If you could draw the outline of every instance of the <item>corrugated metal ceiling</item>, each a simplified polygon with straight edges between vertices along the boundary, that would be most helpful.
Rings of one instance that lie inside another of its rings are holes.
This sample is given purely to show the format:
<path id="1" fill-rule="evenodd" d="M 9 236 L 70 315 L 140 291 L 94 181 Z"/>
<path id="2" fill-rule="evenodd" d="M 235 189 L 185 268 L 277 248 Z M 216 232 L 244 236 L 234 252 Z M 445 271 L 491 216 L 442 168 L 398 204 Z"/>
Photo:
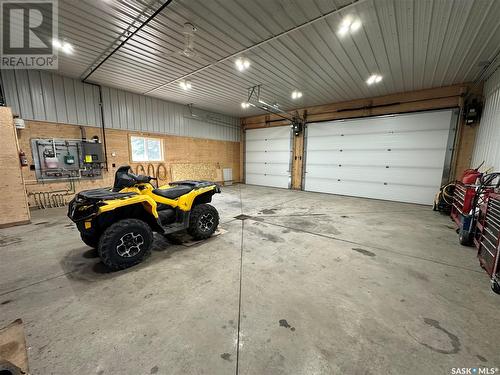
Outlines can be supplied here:
<path id="1" fill-rule="evenodd" d="M 246 99 L 247 88 L 256 84 L 263 84 L 262 94 L 265 101 L 278 103 L 285 109 L 340 101 L 472 81 L 478 77 L 484 63 L 493 59 L 500 45 L 500 0 L 362 0 L 299 29 L 293 29 L 309 21 L 350 4 L 350 0 L 175 0 L 135 35 L 97 70 L 89 77 L 91 81 L 180 103 L 193 103 L 198 107 L 238 116 L 260 113 L 256 110 L 243 110 L 239 104 Z M 165 1 L 147 0 L 60 0 L 60 35 L 76 47 L 72 56 L 60 56 L 60 74 L 76 77 L 83 77 L 131 32 L 153 13 Z M 183 25 L 189 21 L 197 27 L 194 44 L 197 55 L 192 59 L 178 53 L 184 46 Z M 341 38 L 336 31 L 345 16 L 360 17 L 362 28 Z M 225 58 L 248 48 L 252 50 L 241 54 L 252 62 L 251 68 L 239 73 L 234 66 L 234 58 Z M 385 78 L 379 85 L 367 86 L 364 81 L 373 73 L 379 73 Z M 188 92 L 183 91 L 177 83 L 183 76 L 192 81 L 193 88 Z M 304 95 L 300 102 L 291 101 L 290 94 L 293 89 L 300 89 Z M 290 29 L 290 32 L 257 46 L 253 46 Z"/>

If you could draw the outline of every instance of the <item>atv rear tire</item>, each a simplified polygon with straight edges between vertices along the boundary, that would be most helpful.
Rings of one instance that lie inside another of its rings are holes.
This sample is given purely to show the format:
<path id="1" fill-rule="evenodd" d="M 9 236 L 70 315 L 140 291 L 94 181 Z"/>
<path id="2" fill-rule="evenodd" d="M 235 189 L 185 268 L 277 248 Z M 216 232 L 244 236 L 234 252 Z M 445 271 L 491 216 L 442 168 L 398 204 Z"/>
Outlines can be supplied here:
<path id="1" fill-rule="evenodd" d="M 99 236 L 94 236 L 86 235 L 82 233 L 80 233 L 81 238 L 84 243 L 88 246 L 92 248 L 97 248 L 98 246 L 99 240 Z"/>
<path id="2" fill-rule="evenodd" d="M 216 230 L 219 223 L 219 216 L 217 210 L 212 205 L 208 204 L 198 204 L 191 210 L 189 222 L 188 232 L 194 239 L 199 240 L 209 238 Z"/>
<path id="3" fill-rule="evenodd" d="M 130 267 L 139 263 L 150 254 L 153 241 L 153 234 L 149 225 L 142 220 L 134 219 L 123 219 L 113 224 L 104 231 L 99 241 L 98 252 L 103 263 L 112 270 L 120 270 Z"/>

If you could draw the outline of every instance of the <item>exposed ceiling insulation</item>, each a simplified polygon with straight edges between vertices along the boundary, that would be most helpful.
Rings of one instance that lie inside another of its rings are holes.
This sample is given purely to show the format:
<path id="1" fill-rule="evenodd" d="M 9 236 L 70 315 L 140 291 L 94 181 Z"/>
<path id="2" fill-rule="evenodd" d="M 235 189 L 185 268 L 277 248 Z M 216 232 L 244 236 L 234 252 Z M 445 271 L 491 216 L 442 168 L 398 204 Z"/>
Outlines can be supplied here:
<path id="1" fill-rule="evenodd" d="M 284 109 L 314 105 L 473 81 L 479 78 L 485 66 L 498 55 L 500 44 L 500 0 L 361 0 L 357 2 L 342 0 L 203 0 L 174 0 L 89 76 L 90 81 L 185 104 L 238 116 L 246 116 L 260 112 L 251 108 L 243 109 L 240 104 L 246 100 L 247 88 L 262 83 L 262 98 L 269 103 L 277 102 Z M 73 55 L 60 54 L 59 73 L 81 79 L 166 1 L 147 0 L 59 0 L 60 37 L 74 45 Z M 195 26 L 193 45 L 197 55 L 188 58 L 180 53 L 185 47 L 184 25 L 187 21 Z M 340 36 L 337 31 L 346 16 L 359 18 L 362 24 L 359 31 Z M 241 56 L 251 61 L 251 67 L 242 73 L 235 68 L 235 60 Z M 379 84 L 367 85 L 365 81 L 375 72 L 384 78 Z M 183 78 L 192 82 L 192 90 L 185 91 L 178 84 Z M 304 94 L 298 101 L 293 101 L 290 95 L 295 88 Z"/>

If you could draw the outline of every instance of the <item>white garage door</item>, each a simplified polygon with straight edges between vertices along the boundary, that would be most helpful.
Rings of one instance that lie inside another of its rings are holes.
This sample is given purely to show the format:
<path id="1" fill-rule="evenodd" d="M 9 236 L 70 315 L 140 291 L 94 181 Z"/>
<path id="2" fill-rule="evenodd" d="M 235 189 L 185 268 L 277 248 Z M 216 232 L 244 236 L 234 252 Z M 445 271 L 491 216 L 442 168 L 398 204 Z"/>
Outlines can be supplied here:
<path id="1" fill-rule="evenodd" d="M 451 157 L 448 142 L 453 139 L 456 122 L 456 113 L 452 110 L 424 112 L 410 114 L 307 124 L 306 145 L 305 190 L 412 203 L 432 204 L 434 196 L 442 183 L 443 169 Z"/>
<path id="2" fill-rule="evenodd" d="M 250 184 L 285 188 L 289 188 L 290 178 L 291 140 L 291 132 L 290 128 L 286 126 L 270 128 L 247 130 L 245 135 L 246 139 L 246 160 L 245 165 L 246 179 L 246 183 Z"/>

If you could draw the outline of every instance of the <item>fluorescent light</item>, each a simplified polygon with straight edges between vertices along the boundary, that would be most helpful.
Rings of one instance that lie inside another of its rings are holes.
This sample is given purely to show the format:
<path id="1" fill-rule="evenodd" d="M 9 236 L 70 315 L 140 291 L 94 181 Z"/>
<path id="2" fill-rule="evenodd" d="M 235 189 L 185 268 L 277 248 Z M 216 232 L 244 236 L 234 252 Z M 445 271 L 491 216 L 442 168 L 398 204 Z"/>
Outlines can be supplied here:
<path id="1" fill-rule="evenodd" d="M 243 102 L 242 101 L 241 106 L 243 109 L 246 109 L 251 105 L 247 102 Z"/>
<path id="2" fill-rule="evenodd" d="M 295 90 L 294 90 L 291 95 L 292 99 L 298 99 L 302 97 L 302 92 Z"/>
<path id="3" fill-rule="evenodd" d="M 370 85 L 375 84 L 373 83 L 378 83 L 382 80 L 382 76 L 381 76 L 377 74 L 372 74 L 366 81 L 367 84 Z"/>
<path id="4" fill-rule="evenodd" d="M 186 91 L 191 89 L 192 87 L 192 85 L 190 81 L 180 81 L 179 85 L 182 89 Z"/>
<path id="5" fill-rule="evenodd" d="M 358 19 L 356 20 L 355 21 L 351 23 L 350 28 L 351 32 L 354 32 L 358 30 L 361 26 L 361 21 Z"/>
<path id="6" fill-rule="evenodd" d="M 239 71 L 243 71 L 249 68 L 250 65 L 250 61 L 247 59 L 238 58 L 235 62 L 236 67 Z"/>

